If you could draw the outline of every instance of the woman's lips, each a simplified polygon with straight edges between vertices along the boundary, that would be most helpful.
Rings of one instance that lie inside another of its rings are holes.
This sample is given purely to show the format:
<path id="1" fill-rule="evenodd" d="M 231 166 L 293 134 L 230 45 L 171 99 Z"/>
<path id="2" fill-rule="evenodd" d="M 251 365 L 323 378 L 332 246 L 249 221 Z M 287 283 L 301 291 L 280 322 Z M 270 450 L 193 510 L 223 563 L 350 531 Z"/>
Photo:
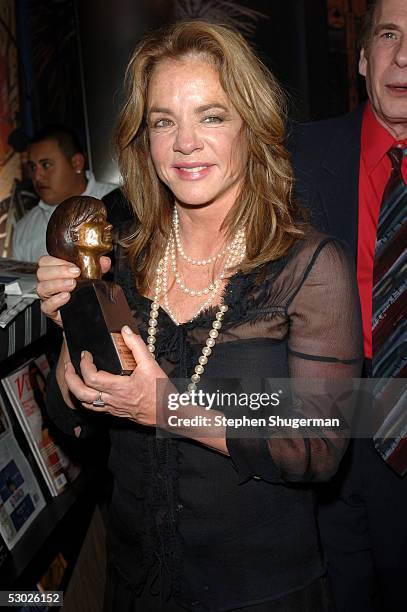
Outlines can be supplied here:
<path id="1" fill-rule="evenodd" d="M 177 176 L 183 180 L 196 180 L 205 177 L 212 169 L 213 165 L 209 164 L 198 164 L 191 165 L 193 164 L 183 165 L 174 165 L 173 168 Z"/>

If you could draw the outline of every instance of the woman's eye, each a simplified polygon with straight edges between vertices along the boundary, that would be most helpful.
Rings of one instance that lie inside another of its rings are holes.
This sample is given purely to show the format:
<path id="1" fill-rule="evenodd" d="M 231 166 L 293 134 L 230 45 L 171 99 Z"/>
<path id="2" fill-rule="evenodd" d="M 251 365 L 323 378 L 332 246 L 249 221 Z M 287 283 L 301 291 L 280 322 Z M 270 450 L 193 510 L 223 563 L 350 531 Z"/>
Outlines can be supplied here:
<path id="1" fill-rule="evenodd" d="M 203 118 L 203 121 L 206 123 L 221 123 L 223 120 L 224 119 L 218 116 L 207 116 Z"/>
<path id="2" fill-rule="evenodd" d="M 168 127 L 172 125 L 172 121 L 169 119 L 159 119 L 153 123 L 153 127 L 155 128 Z"/>

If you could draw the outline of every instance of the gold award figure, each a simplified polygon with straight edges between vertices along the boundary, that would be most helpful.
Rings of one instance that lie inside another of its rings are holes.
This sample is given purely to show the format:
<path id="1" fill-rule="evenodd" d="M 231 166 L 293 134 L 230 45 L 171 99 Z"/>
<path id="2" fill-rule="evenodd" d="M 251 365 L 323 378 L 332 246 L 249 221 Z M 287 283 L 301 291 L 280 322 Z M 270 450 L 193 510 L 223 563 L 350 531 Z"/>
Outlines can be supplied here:
<path id="1" fill-rule="evenodd" d="M 99 260 L 100 256 L 112 250 L 111 226 L 107 221 L 107 215 L 105 206 L 102 201 L 90 196 L 75 196 L 64 201 L 56 208 L 49 221 L 47 232 L 47 251 L 56 257 L 75 263 L 81 270 L 81 278 L 100 280 L 102 275 Z"/>
<path id="2" fill-rule="evenodd" d="M 68 303 L 61 308 L 61 316 L 71 360 L 79 374 L 80 353 L 85 349 L 92 353 L 96 367 L 117 374 L 129 374 L 136 366 L 132 355 L 122 339 L 120 331 L 125 324 L 135 331 L 133 317 L 121 287 L 113 283 L 103 281 L 100 264 L 100 256 L 112 250 L 111 224 L 107 222 L 107 211 L 102 201 L 89 196 L 74 196 L 58 205 L 50 218 L 47 229 L 47 250 L 50 255 L 76 264 L 81 269 L 81 275 Z"/>

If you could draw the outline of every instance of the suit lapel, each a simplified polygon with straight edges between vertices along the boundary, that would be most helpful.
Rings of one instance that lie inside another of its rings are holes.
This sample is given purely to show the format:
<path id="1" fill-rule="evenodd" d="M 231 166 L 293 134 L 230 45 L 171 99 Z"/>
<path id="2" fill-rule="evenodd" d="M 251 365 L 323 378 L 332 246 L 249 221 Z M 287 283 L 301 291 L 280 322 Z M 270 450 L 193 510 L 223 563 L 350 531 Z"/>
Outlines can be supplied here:
<path id="1" fill-rule="evenodd" d="M 321 165 L 322 169 L 321 175 L 320 196 L 327 214 L 329 232 L 345 241 L 355 254 L 355 260 L 357 255 L 358 207 L 359 196 L 358 192 L 360 157 L 360 137 L 364 106 L 362 106 L 348 116 L 344 117 L 325 152 Z"/>

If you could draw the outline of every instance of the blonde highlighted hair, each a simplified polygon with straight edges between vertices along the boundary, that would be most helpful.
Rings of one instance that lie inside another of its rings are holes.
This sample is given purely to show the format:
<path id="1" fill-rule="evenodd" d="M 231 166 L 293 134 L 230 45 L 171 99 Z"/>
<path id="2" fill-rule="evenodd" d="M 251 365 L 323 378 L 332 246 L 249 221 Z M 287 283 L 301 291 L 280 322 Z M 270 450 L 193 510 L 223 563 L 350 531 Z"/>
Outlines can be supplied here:
<path id="1" fill-rule="evenodd" d="M 128 242 L 130 258 L 138 287 L 145 292 L 149 290 L 157 263 L 162 254 L 171 229 L 171 213 L 174 202 L 172 194 L 157 176 L 150 156 L 146 112 L 149 81 L 155 66 L 162 60 L 177 60 L 193 55 L 211 62 L 217 69 L 222 87 L 242 119 L 248 157 L 241 192 L 223 223 L 230 238 L 240 226 L 246 227 L 247 245 L 247 256 L 240 269 L 245 272 L 265 263 L 282 257 L 287 251 L 304 233 L 300 212 L 293 198 L 293 176 L 288 153 L 285 147 L 286 100 L 280 86 L 275 78 L 255 55 L 246 41 L 238 32 L 227 26 L 196 21 L 177 24 L 147 36 L 135 49 L 126 72 L 127 98 L 121 113 L 116 133 L 116 145 L 124 192 L 129 200 L 140 223 Z"/>

